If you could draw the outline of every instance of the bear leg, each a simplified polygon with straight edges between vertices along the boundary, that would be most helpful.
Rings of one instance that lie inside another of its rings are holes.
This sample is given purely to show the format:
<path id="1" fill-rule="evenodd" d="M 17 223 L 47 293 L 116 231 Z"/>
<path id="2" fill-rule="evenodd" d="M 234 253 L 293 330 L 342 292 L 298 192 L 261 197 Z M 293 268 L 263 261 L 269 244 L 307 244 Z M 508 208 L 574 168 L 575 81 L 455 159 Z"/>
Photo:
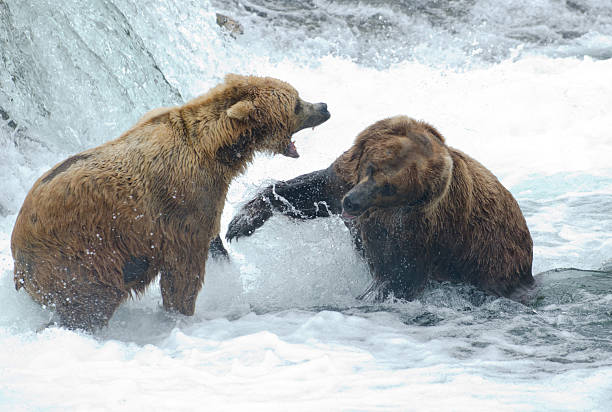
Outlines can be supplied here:
<path id="1" fill-rule="evenodd" d="M 194 273 L 192 272 L 185 272 L 162 270 L 160 281 L 160 286 L 164 308 L 169 311 L 175 311 L 187 316 L 192 316 L 195 311 L 195 305 L 198 294 L 202 286 L 204 276 L 203 269 L 200 275 L 199 271 L 194 275 L 185 275 L 185 273 Z"/>
<path id="2" fill-rule="evenodd" d="M 250 236 L 255 230 L 263 225 L 272 215 L 276 211 L 293 218 L 303 220 L 321 217 L 328 217 L 333 214 L 340 214 L 342 210 L 341 200 L 344 194 L 349 188 L 336 174 L 331 168 L 325 169 L 302 175 L 287 181 L 279 181 L 260 192 L 255 197 L 242 207 L 239 213 L 234 216 L 228 227 L 226 239 L 230 241 L 245 236 Z"/>
<path id="3" fill-rule="evenodd" d="M 121 290 L 106 285 L 96 284 L 77 290 L 73 290 L 70 297 L 63 296 L 55 300 L 55 313 L 59 319 L 60 326 L 72 329 L 81 329 L 92 332 L 106 326 L 116 309 L 127 297 L 127 293 Z"/>

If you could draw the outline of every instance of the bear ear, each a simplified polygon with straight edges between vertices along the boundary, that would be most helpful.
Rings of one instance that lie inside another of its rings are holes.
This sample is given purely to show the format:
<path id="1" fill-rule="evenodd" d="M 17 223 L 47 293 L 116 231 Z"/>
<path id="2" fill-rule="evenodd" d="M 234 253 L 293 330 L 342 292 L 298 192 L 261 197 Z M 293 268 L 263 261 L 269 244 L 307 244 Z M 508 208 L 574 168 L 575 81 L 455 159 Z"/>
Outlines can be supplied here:
<path id="1" fill-rule="evenodd" d="M 251 101 L 243 100 L 236 103 L 229 108 L 228 108 L 226 112 L 228 117 L 234 119 L 243 121 L 249 119 L 255 110 L 255 106 Z"/>
<path id="2" fill-rule="evenodd" d="M 247 81 L 247 77 L 245 76 L 233 73 L 229 73 L 225 75 L 224 81 L 227 85 L 228 84 L 240 86 L 241 85 L 246 85 Z"/>
<path id="3" fill-rule="evenodd" d="M 445 144 L 445 138 L 440 134 L 436 128 L 426 123 L 424 123 L 424 125 L 427 131 L 437 138 L 442 144 Z"/>

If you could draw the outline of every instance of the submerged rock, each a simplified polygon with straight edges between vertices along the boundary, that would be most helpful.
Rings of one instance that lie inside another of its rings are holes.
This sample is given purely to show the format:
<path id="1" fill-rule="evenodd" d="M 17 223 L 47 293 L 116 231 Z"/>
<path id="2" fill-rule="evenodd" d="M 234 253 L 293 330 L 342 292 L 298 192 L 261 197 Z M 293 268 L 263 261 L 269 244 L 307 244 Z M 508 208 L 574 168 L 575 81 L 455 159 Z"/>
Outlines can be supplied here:
<path id="1" fill-rule="evenodd" d="M 233 37 L 244 34 L 243 26 L 236 20 L 228 16 L 218 13 L 216 15 L 216 21 L 218 25 L 228 31 Z"/>

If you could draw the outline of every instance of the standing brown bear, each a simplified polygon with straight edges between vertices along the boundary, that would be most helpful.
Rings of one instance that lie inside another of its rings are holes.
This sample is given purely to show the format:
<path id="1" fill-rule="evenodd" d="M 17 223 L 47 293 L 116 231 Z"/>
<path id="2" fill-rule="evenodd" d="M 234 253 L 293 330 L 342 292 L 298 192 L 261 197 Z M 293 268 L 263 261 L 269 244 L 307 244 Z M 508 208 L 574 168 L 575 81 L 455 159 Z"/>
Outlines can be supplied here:
<path id="1" fill-rule="evenodd" d="M 357 249 L 362 251 L 371 269 L 373 283 L 363 296 L 382 298 L 392 292 L 395 297 L 412 299 L 421 291 L 428 279 L 469 283 L 495 295 L 508 296 L 518 287 L 532 284 L 532 240 L 524 218 L 515 199 L 484 166 L 460 151 L 447 146 L 441 134 L 432 125 L 401 116 L 378 121 L 359 134 L 353 146 L 341 156 L 328 168 L 272 185 L 246 204 L 230 224 L 227 234 L 229 240 L 251 234 L 269 218 L 274 210 L 295 218 L 308 219 L 342 213 L 347 225 L 352 231 Z"/>
<path id="2" fill-rule="evenodd" d="M 276 79 L 250 76 L 228 75 L 224 82 L 203 95 L 179 107 L 156 109 L 148 113 L 132 128 L 116 139 L 71 157 L 57 165 L 37 180 L 25 199 L 13 231 L 11 245 L 15 264 L 14 277 L 16 288 L 24 288 L 37 302 L 53 307 L 62 325 L 92 330 L 106 325 L 116 308 L 133 293 L 143 293 L 147 285 L 161 272 L 160 284 L 164 308 L 189 316 L 194 313 L 196 299 L 204 280 L 205 264 L 211 241 L 219 232 L 221 214 L 230 182 L 246 168 L 256 152 L 261 151 L 299 157 L 290 136 L 299 130 L 321 124 L 330 117 L 325 103 L 312 104 L 301 100 L 293 86 Z"/>

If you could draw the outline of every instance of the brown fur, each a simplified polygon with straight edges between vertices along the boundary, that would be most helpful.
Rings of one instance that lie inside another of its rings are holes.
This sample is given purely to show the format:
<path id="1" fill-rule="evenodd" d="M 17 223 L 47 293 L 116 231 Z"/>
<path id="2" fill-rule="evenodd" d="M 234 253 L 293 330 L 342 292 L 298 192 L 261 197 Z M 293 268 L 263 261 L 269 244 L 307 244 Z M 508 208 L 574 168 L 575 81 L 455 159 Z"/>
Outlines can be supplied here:
<path id="1" fill-rule="evenodd" d="M 356 245 L 363 253 L 370 266 L 374 281 L 367 294 L 380 297 L 392 292 L 395 296 L 410 299 L 418 294 L 428 279 L 469 283 L 497 295 L 509 296 L 518 286 L 532 284 L 532 240 L 524 218 L 515 199 L 484 166 L 460 151 L 447 146 L 441 134 L 431 125 L 401 116 L 378 121 L 358 135 L 353 146 L 333 163 L 330 168 L 276 184 L 273 193 L 292 204 L 292 211 L 268 194 L 268 189 L 247 204 L 231 223 L 228 232 L 229 239 L 249 234 L 264 223 L 273 208 L 293 217 L 311 218 L 328 215 L 327 211 L 357 216 L 345 221 L 354 235 Z M 312 206 L 323 202 L 327 205 L 324 212 Z"/>
<path id="2" fill-rule="evenodd" d="M 220 219 L 228 187 L 232 179 L 244 170 L 257 151 L 283 154 L 293 133 L 303 127 L 304 122 L 320 124 L 329 117 L 326 109 L 314 119 L 294 111 L 297 105 L 314 106 L 300 100 L 296 91 L 288 84 L 276 79 L 228 75 L 224 83 L 182 106 L 155 109 L 143 116 L 132 128 L 116 139 L 63 161 L 37 180 L 25 199 L 12 234 L 12 247 L 16 289 L 23 287 L 40 304 L 53 306 L 65 326 L 91 330 L 105 325 L 119 304 L 132 293 L 140 294 L 159 273 L 164 308 L 188 315 L 194 314 L 196 298 L 204 280 L 205 264 L 210 242 L 219 233 Z"/>
<path id="3" fill-rule="evenodd" d="M 359 135 L 353 147 L 334 163 L 335 170 L 342 179 L 355 184 L 344 196 L 343 204 L 346 211 L 347 201 L 362 194 L 360 215 L 354 222 L 377 282 L 399 283 L 400 296 L 413 296 L 421 287 L 421 281 L 429 277 L 439 280 L 459 281 L 473 284 L 498 295 L 508 296 L 518 285 L 531 283 L 532 241 L 523 216 L 514 198 L 485 167 L 459 150 L 448 147 L 440 133 L 430 125 L 403 117 L 397 117 L 375 123 Z M 406 282 L 407 267 L 411 267 L 429 275 Z M 389 256 L 401 263 L 399 272 L 388 266 Z M 384 196 L 380 189 L 390 184 L 392 194 Z M 369 180 L 372 186 L 361 192 L 361 187 L 367 185 Z M 369 176 L 366 167 L 371 167 Z M 400 255 L 393 250 L 402 250 Z"/>

